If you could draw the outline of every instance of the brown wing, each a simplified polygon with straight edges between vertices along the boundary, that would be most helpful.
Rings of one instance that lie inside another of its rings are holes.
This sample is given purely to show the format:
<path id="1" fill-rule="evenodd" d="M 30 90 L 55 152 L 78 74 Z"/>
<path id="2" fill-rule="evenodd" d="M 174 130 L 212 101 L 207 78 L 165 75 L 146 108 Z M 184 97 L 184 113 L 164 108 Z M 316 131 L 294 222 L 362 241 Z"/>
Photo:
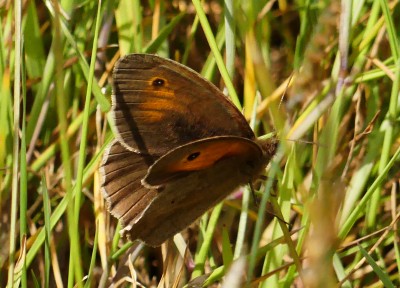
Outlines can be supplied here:
<path id="1" fill-rule="evenodd" d="M 99 170 L 102 177 L 101 182 L 101 188 L 111 214 L 122 221 L 123 226 L 128 226 L 137 219 L 152 200 L 156 196 L 157 192 L 146 188 L 141 184 L 141 180 L 147 173 L 150 162 L 143 156 L 128 150 L 124 147 L 115 139 L 107 149 L 103 157 L 103 161 Z"/>
<path id="2" fill-rule="evenodd" d="M 183 144 L 207 137 L 227 135 L 237 136 L 254 139 L 254 135 L 243 116 L 221 92 L 221 91 L 194 71 L 174 61 L 147 54 L 131 54 L 120 59 L 115 66 L 113 76 L 113 112 L 118 140 L 131 151 L 161 156 L 172 149 Z"/>
<path id="3" fill-rule="evenodd" d="M 271 156 L 262 152 L 261 148 L 255 143 L 247 139 L 235 137 L 214 137 L 185 145 L 174 150 L 162 157 L 149 169 L 149 174 L 145 177 L 146 185 L 153 184 L 157 185 L 162 184 L 163 190 L 157 194 L 141 215 L 130 228 L 129 233 L 130 239 L 140 239 L 152 246 L 157 246 L 189 225 L 208 210 L 219 202 L 241 185 L 248 183 L 262 171 Z M 208 159 L 201 159 L 201 153 L 196 159 L 203 163 L 214 163 L 206 166 L 204 169 L 183 171 L 179 169 L 170 169 L 170 164 L 176 164 L 181 168 L 187 166 L 180 161 L 199 151 L 203 151 L 206 156 L 208 150 L 221 146 L 221 144 L 226 146 L 228 153 L 221 151 L 220 157 L 214 157 L 209 161 L 202 161 Z M 233 149 L 229 149 L 229 144 L 236 145 Z"/>

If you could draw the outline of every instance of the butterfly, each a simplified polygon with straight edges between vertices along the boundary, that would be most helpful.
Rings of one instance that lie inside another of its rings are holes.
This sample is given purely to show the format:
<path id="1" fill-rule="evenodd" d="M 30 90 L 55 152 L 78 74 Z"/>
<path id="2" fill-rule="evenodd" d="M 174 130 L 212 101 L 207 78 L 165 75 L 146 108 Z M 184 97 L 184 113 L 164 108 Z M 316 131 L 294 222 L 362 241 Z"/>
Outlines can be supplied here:
<path id="1" fill-rule="evenodd" d="M 101 188 L 111 214 L 120 219 L 124 227 L 121 232 L 127 235 L 130 240 L 139 239 L 151 246 L 158 246 L 171 237 L 185 228 L 239 187 L 257 179 L 276 152 L 278 143 L 276 139 L 262 140 L 257 139 L 242 114 L 220 90 L 193 70 L 174 61 L 150 54 L 132 54 L 121 58 L 114 67 L 113 76 L 112 114 L 116 139 L 106 148 L 100 168 L 101 180 Z"/>

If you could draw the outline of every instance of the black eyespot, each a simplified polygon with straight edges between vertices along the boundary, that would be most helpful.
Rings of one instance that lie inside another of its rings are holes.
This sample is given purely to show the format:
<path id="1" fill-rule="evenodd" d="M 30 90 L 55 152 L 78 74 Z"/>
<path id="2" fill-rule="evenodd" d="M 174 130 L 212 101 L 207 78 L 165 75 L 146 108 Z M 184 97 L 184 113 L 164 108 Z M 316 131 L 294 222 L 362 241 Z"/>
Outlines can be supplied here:
<path id="1" fill-rule="evenodd" d="M 188 161 L 191 161 L 197 158 L 200 154 L 200 152 L 197 152 L 190 154 L 187 158 Z"/>
<path id="2" fill-rule="evenodd" d="M 153 80 L 152 85 L 155 86 L 163 86 L 165 84 L 165 80 L 160 78 L 155 78 L 157 79 Z"/>

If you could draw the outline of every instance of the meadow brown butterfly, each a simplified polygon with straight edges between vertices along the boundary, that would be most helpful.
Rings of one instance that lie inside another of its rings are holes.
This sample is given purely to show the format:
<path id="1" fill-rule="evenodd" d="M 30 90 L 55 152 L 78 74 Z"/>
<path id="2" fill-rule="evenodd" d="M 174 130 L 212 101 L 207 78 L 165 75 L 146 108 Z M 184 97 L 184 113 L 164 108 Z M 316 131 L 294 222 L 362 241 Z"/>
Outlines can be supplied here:
<path id="1" fill-rule="evenodd" d="M 182 230 L 240 186 L 255 181 L 275 153 L 277 146 L 277 140 L 257 140 L 253 132 L 243 116 L 221 91 L 194 71 L 174 61 L 147 54 L 132 54 L 121 58 L 114 67 L 113 78 L 112 113 L 115 123 L 116 138 L 106 150 L 100 169 L 102 177 L 101 186 L 111 214 L 121 220 L 124 227 L 122 231 L 131 240 L 139 239 L 152 246 L 159 246 L 166 240 Z"/>

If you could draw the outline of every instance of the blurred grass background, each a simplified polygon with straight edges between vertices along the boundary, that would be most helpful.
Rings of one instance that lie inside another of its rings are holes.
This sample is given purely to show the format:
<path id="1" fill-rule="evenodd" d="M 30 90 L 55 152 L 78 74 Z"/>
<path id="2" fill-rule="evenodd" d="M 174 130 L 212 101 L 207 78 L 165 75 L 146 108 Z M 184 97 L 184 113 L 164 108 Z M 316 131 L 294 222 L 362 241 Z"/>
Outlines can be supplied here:
<path id="1" fill-rule="evenodd" d="M 141 286 L 148 287 L 241 287 L 394 287 L 400 286 L 399 217 L 400 140 L 399 133 L 400 84 L 399 31 L 400 11 L 398 1 L 381 0 L 377 1 L 270 0 L 246 1 L 123 0 L 119 1 L 4 1 L 0 2 L 1 25 L 0 42 L 0 238 L 0 286 L 5 287 L 107 287 L 112 283 L 117 287 Z M 276 130 L 281 140 L 280 149 L 269 170 L 267 179 L 259 190 L 260 203 L 256 206 L 247 188 L 240 190 L 161 248 L 151 248 L 119 238 L 117 221 L 108 214 L 98 187 L 98 166 L 103 150 L 112 138 L 109 121 L 112 67 L 119 57 L 130 53 L 155 53 L 178 61 L 196 70 L 227 93 L 237 107 L 241 109 L 259 136 Z"/>

